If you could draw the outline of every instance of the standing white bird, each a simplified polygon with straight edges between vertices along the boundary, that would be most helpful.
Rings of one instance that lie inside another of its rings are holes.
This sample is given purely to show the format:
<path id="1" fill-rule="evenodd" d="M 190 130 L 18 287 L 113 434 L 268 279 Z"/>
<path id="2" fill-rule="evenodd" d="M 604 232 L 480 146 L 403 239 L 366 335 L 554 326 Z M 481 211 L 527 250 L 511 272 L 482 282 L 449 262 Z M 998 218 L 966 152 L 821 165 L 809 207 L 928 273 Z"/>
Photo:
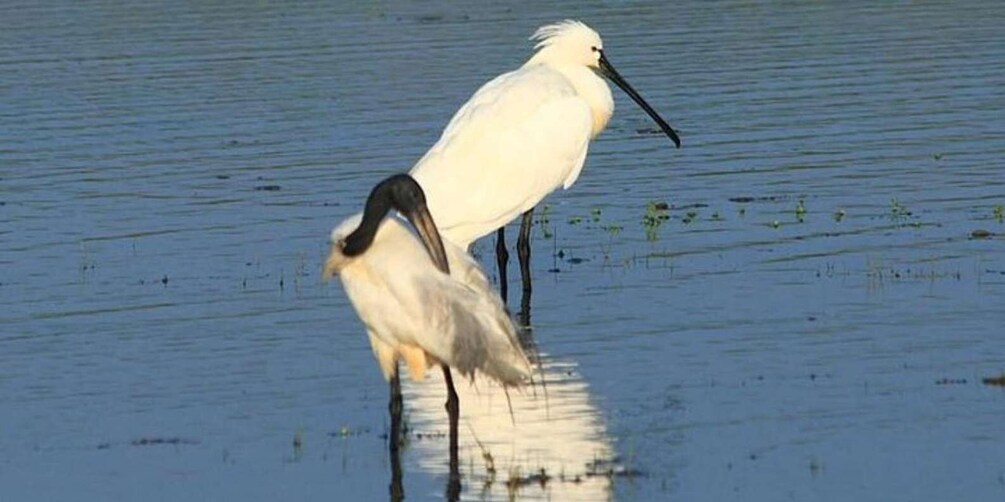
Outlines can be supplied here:
<path id="1" fill-rule="evenodd" d="M 529 236 L 533 208 L 546 196 L 559 187 L 569 188 L 580 175 L 590 141 L 605 128 L 613 112 L 614 104 L 610 89 L 598 73 L 613 81 L 651 116 L 678 148 L 681 141 L 676 133 L 617 72 L 605 56 L 601 39 L 597 32 L 581 22 L 568 20 L 541 27 L 532 35 L 537 51 L 521 68 L 498 76 L 481 87 L 455 114 L 436 143 L 411 170 L 411 174 L 422 186 L 428 197 L 430 210 L 444 238 L 465 249 L 475 240 L 497 229 L 497 256 L 502 297 L 506 298 L 505 264 L 508 258 L 504 242 L 504 226 L 521 213 L 523 217 L 518 245 L 525 296 L 530 293 Z"/>
<path id="2" fill-rule="evenodd" d="M 401 173 L 382 181 L 370 193 L 363 213 L 349 218 L 335 228 L 331 234 L 332 248 L 324 268 L 324 277 L 338 275 L 349 298 L 367 329 L 372 348 L 386 379 L 390 380 L 392 427 L 390 441 L 392 451 L 396 451 L 399 436 L 401 403 L 397 361 L 403 358 L 414 380 L 421 380 L 430 365 L 441 364 L 448 389 L 447 411 L 449 415 L 452 459 L 456 460 L 459 405 L 451 376 L 450 367 L 471 378 L 478 371 L 506 386 L 523 384 L 530 379 L 531 366 L 517 340 L 515 328 L 500 299 L 477 263 L 466 251 L 449 242 L 442 241 L 427 208 L 422 188 L 409 176 Z M 386 214 L 393 208 L 410 221 L 418 234 L 411 233 L 398 217 Z"/>

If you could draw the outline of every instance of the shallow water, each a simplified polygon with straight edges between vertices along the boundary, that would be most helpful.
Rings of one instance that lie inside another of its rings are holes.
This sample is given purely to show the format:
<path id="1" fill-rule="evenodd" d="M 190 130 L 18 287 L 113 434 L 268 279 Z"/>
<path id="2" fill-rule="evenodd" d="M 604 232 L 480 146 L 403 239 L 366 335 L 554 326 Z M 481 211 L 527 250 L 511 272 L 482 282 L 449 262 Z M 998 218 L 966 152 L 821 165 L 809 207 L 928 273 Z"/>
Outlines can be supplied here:
<path id="1" fill-rule="evenodd" d="M 581 17 L 605 35 L 606 52 L 625 77 L 682 132 L 685 148 L 674 151 L 639 109 L 618 92 L 616 117 L 597 141 L 577 186 L 548 198 L 534 233 L 533 339 L 542 355 L 548 393 L 514 395 L 512 419 L 485 385 L 468 400 L 462 433 L 464 498 L 759 500 L 992 500 L 1005 496 L 1005 392 L 981 380 L 1005 372 L 1005 226 L 993 211 L 1005 202 L 1005 132 L 1004 7 L 995 2 L 775 6 L 740 3 L 562 3 L 545 6 L 458 6 L 447 2 L 330 6 L 313 3 L 12 2 L 0 10 L 0 500 L 381 499 L 387 496 L 391 468 L 384 441 L 387 392 L 358 321 L 339 286 L 318 277 L 330 227 L 359 208 L 369 188 L 384 175 L 408 169 L 434 140 L 451 114 L 482 81 L 525 60 L 534 27 L 564 17 Z M 403 488 L 408 499 L 442 498 L 446 486 L 445 427 L 438 381 L 405 389 L 412 439 L 403 456 Z M 645 228 L 649 201 L 668 202 L 667 219 Z M 483 446 L 497 464 L 494 479 L 487 470 Z M 490 241 L 475 248 L 493 264 Z M 550 479 L 530 478 L 541 467 Z"/>

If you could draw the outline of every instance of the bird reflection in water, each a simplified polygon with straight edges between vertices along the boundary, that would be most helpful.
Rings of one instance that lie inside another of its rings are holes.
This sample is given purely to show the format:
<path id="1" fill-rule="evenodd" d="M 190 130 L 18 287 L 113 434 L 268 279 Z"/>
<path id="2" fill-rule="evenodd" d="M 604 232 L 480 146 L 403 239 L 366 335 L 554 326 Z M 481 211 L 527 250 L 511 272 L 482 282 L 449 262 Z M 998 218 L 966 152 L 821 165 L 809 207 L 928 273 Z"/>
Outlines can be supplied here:
<path id="1" fill-rule="evenodd" d="M 538 353 L 535 358 L 535 384 L 518 390 L 506 389 L 482 375 L 476 375 L 473 380 L 457 380 L 456 390 L 463 405 L 460 415 L 458 456 L 460 472 L 443 472 L 444 465 L 442 409 L 442 376 L 433 373 L 423 381 L 407 381 L 403 383 L 409 427 L 406 449 L 392 453 L 392 500 L 400 500 L 404 493 L 401 483 L 402 454 L 422 471 L 447 475 L 446 499 L 459 500 L 461 484 L 454 477 L 463 476 L 465 489 L 483 498 L 511 498 L 519 493 L 520 497 L 578 500 L 609 500 L 611 495 L 614 448 L 603 421 L 590 399 L 589 387 L 578 372 L 574 361 Z M 529 355 L 536 351 L 530 329 L 521 331 L 521 343 Z M 517 317 L 526 327 L 529 323 L 529 310 L 522 310 Z"/>

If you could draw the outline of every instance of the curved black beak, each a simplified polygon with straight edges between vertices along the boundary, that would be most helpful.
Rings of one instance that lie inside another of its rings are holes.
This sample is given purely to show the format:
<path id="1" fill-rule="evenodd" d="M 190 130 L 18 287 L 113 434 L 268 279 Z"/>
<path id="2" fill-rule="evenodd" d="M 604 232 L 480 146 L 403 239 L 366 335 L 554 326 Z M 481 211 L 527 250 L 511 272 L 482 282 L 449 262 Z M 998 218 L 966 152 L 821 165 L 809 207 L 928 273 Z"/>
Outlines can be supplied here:
<path id="1" fill-rule="evenodd" d="M 450 274 L 448 259 L 441 238 L 434 221 L 424 201 L 419 205 L 415 206 L 403 212 L 407 219 L 413 224 L 433 262 L 439 270 L 446 274 Z"/>
<path id="2" fill-rule="evenodd" d="M 677 133 L 619 74 L 607 59 L 602 50 L 598 51 L 600 55 L 599 62 L 599 68 L 601 73 L 613 82 L 634 100 L 659 126 L 666 135 L 673 141 L 677 148 L 681 148 L 681 141 Z"/>
<path id="3" fill-rule="evenodd" d="M 382 220 L 391 209 L 395 209 L 406 217 L 416 230 L 436 267 L 443 272 L 449 274 L 449 264 L 442 241 L 432 216 L 428 210 L 424 193 L 420 185 L 408 174 L 396 174 L 378 183 L 371 192 L 367 199 L 360 226 L 345 238 L 342 252 L 348 256 L 356 256 L 366 251 L 372 243 Z"/>

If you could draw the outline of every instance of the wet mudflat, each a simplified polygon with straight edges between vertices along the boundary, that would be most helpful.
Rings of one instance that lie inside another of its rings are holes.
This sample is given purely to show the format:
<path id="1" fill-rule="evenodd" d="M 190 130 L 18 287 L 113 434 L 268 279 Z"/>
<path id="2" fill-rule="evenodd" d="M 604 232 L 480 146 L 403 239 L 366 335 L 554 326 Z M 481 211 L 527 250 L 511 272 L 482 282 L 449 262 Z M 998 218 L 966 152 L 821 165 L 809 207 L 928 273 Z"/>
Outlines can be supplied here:
<path id="1" fill-rule="evenodd" d="M 1002 7 L 995 2 L 778 6 L 719 3 L 556 4 L 528 9 L 447 4 L 338 6 L 313 3 L 6 3 L 0 15 L 0 500 L 366 500 L 387 498 L 392 468 L 385 444 L 387 393 L 359 322 L 337 283 L 324 284 L 319 273 L 330 227 L 359 209 L 371 185 L 387 174 L 407 170 L 432 142 L 455 109 L 485 80 L 522 62 L 530 52 L 526 38 L 540 23 L 579 17 L 601 31 L 610 60 L 682 133 L 685 148 L 675 151 L 623 94 L 608 130 L 594 143 L 579 183 L 539 207 L 534 234 L 532 332 L 545 387 L 505 396 L 482 382 L 461 391 L 463 498 L 755 500 L 993 500 L 1005 496 L 1005 397 L 1000 382 L 1005 366 L 1005 174 Z M 443 498 L 446 479 L 446 425 L 440 381 L 405 385 L 410 437 L 402 458 L 404 496 L 413 500 Z M 494 264 L 491 241 L 474 247 L 484 264 Z"/>

